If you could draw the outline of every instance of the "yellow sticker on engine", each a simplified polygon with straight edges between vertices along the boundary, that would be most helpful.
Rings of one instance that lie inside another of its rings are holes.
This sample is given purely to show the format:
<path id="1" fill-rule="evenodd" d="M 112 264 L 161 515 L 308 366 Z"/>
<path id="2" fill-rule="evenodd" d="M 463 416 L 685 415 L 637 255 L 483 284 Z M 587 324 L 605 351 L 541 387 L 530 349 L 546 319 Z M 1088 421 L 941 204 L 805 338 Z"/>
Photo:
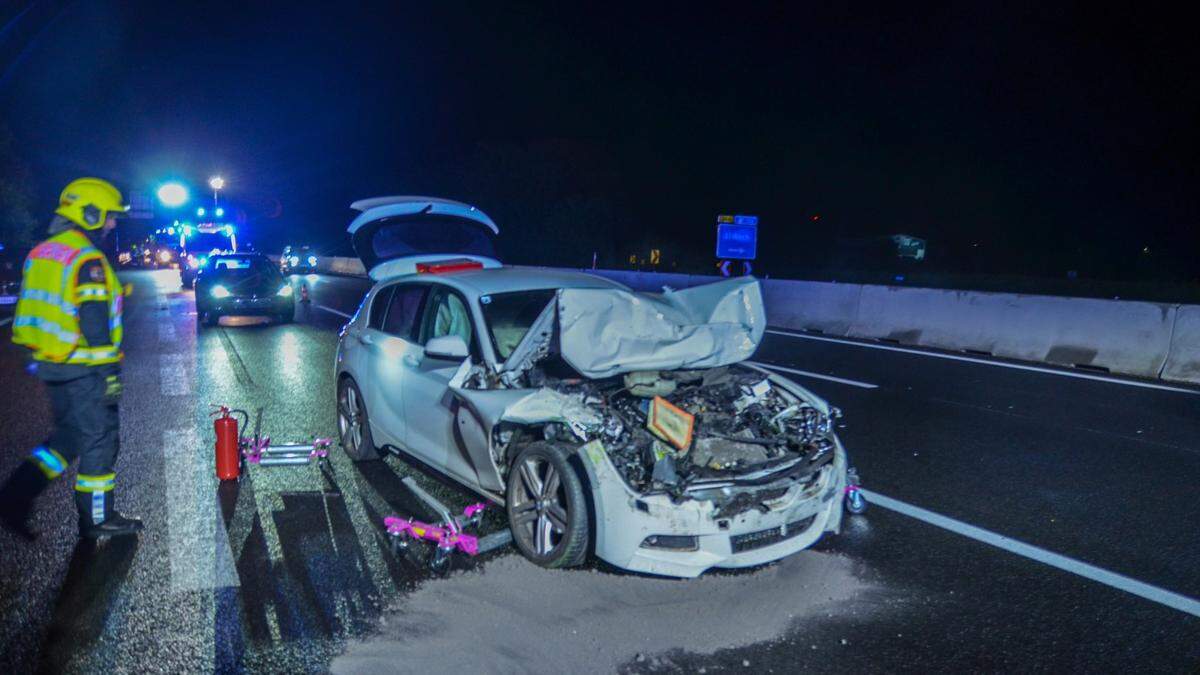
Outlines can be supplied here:
<path id="1" fill-rule="evenodd" d="M 664 398 L 656 396 L 652 401 L 647 426 L 652 433 L 663 440 L 672 444 L 682 452 L 686 451 L 692 440 L 694 421 L 694 416 L 669 402 Z"/>

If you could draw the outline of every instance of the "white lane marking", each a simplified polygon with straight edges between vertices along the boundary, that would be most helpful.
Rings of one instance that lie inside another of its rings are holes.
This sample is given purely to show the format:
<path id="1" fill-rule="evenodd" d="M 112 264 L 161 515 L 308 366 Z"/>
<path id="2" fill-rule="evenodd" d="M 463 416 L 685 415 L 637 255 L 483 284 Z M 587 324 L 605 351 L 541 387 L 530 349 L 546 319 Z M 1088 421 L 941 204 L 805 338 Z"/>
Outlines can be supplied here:
<path id="1" fill-rule="evenodd" d="M 1065 371 L 1042 367 L 950 354 L 872 343 L 768 329 L 767 333 L 797 338 L 912 354 L 924 356 L 1043 373 L 1054 375 L 1105 382 L 1116 384 L 1183 393 L 1200 394 L 1200 390 L 1189 389 L 1147 382 L 1142 382 L 1080 372 Z"/>
<path id="2" fill-rule="evenodd" d="M 216 499 L 216 482 L 211 461 L 212 453 L 204 451 L 194 429 L 175 429 L 163 431 L 162 440 L 167 508 L 168 542 L 170 549 L 170 570 L 172 591 L 177 592 L 241 586 L 225 527 Z"/>
<path id="3" fill-rule="evenodd" d="M 817 373 L 780 366 L 761 362 L 752 362 L 753 364 L 765 368 L 784 372 L 848 385 L 868 389 L 877 389 L 879 385 L 863 382 Z"/>
<path id="4" fill-rule="evenodd" d="M 4 326 L 12 322 L 14 318 L 10 317 L 7 317 L 3 319 L 0 319 L 0 327 Z"/>
<path id="5" fill-rule="evenodd" d="M 161 393 L 165 396 L 181 396 L 189 393 L 189 387 L 187 373 L 191 365 L 185 361 L 185 354 L 178 354 L 162 353 L 160 357 L 160 385 Z"/>
<path id="6" fill-rule="evenodd" d="M 352 315 L 346 313 L 339 310 L 335 309 L 322 305 L 316 304 L 318 305 L 313 305 L 317 308 L 333 314 L 338 315 L 347 319 L 351 319 Z"/>
<path id="7" fill-rule="evenodd" d="M 862 488 L 862 492 L 867 498 L 868 502 L 944 529 L 1056 568 L 1195 616 L 1200 617 L 1200 601 L 1046 550 L 927 510 Z"/>

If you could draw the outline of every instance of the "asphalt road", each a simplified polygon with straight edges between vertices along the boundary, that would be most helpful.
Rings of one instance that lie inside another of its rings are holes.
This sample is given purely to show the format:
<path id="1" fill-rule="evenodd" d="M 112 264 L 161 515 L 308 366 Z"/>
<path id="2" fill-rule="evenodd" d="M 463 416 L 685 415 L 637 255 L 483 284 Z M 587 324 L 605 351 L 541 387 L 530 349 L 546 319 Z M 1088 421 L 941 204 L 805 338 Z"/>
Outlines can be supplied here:
<path id="1" fill-rule="evenodd" d="M 300 441 L 334 434 L 332 363 L 337 331 L 361 301 L 365 281 L 340 277 L 292 278 L 311 292 L 289 326 L 229 325 L 197 332 L 193 300 L 171 272 L 139 272 L 127 311 L 126 385 L 118 475 L 119 507 L 144 518 L 148 528 L 137 541 L 77 544 L 69 480 L 56 484 L 40 501 L 35 524 L 43 535 L 31 546 L 0 532 L 0 667 L 5 671 L 321 671 L 384 664 L 399 672 L 418 670 L 417 661 L 390 660 L 413 649 L 397 642 L 394 626 L 409 625 L 415 642 L 460 622 L 474 630 L 498 601 L 487 583 L 540 585 L 559 604 L 577 587 L 592 594 L 560 640 L 569 662 L 575 632 L 592 633 L 570 669 L 638 672 L 1027 670 L 1196 672 L 1200 667 L 1200 509 L 1193 498 L 1200 475 L 1200 392 L 1072 371 L 1032 370 L 992 361 L 772 331 L 755 360 L 783 369 L 846 412 L 840 434 L 877 504 L 791 563 L 667 585 L 593 564 L 587 571 L 534 572 L 509 549 L 456 563 L 447 578 L 389 550 L 379 520 L 393 513 L 425 515 L 399 484 L 410 473 L 446 501 L 465 505 L 472 497 L 397 458 L 355 466 L 335 449 L 329 467 L 252 468 L 242 482 L 218 486 L 212 470 L 210 402 L 264 410 L 264 430 L 274 438 Z M 0 468 L 6 475 L 47 432 L 49 408 L 0 315 Z M 457 648 L 474 653 L 488 670 L 549 672 L 551 660 L 524 659 L 520 640 L 504 651 L 480 635 Z M 802 571 L 816 562 L 837 568 L 836 588 L 815 584 L 809 598 Z M 654 641 L 614 638 L 625 616 Z M 512 622 L 523 631 L 553 630 L 533 617 Z M 383 660 L 337 660 L 347 650 Z M 588 649 L 604 650 L 606 659 L 586 659 Z M 484 531 L 504 527 L 494 514 Z"/>

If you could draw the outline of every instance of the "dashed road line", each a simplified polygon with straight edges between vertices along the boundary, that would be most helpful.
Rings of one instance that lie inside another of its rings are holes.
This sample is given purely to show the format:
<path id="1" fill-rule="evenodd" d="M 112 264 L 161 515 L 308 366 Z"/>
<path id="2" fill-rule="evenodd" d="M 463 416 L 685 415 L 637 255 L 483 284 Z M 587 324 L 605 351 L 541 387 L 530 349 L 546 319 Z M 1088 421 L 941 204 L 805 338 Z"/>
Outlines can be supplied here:
<path id="1" fill-rule="evenodd" d="M 188 372 L 194 369 L 194 365 L 187 359 L 185 354 L 175 353 L 162 353 L 160 357 L 160 391 L 165 396 L 181 396 L 189 393 Z"/>
<path id="2" fill-rule="evenodd" d="M 162 437 L 162 447 L 167 507 L 168 541 L 170 553 L 170 574 L 172 591 L 179 592 L 241 586 L 230 545 L 229 538 L 217 504 L 215 479 L 206 458 L 212 455 L 202 453 L 198 434 L 192 429 L 164 430 Z"/>
<path id="3" fill-rule="evenodd" d="M 862 488 L 863 493 L 870 503 L 975 540 L 1143 598 L 1200 618 L 1200 601 L 1131 578 L 1117 573 L 1004 536 Z"/>
<path id="4" fill-rule="evenodd" d="M 1199 390 L 1147 382 L 1143 382 L 1087 373 L 1062 370 L 952 354 L 837 338 L 769 329 L 766 333 L 796 338 L 911 354 L 923 356 L 1048 374 L 1066 377 L 1091 380 L 1121 385 L 1191 394 L 1200 394 Z"/>
<path id="5" fill-rule="evenodd" d="M 751 362 L 755 365 L 769 369 L 807 377 L 829 381 L 867 389 L 874 389 L 879 388 L 879 385 L 828 375 L 781 366 L 771 364 L 762 362 Z"/>

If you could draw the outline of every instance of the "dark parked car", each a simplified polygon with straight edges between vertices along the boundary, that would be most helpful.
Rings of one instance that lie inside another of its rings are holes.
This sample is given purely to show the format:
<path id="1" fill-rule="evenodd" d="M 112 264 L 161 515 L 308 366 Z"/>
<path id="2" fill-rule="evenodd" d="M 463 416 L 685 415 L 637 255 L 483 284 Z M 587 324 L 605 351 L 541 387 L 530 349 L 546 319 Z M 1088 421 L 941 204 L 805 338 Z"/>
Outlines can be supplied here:
<path id="1" fill-rule="evenodd" d="M 318 272 L 318 257 L 313 249 L 308 246 L 301 246 L 295 247 L 287 246 L 280 257 L 280 269 L 285 274 L 310 274 Z"/>
<path id="2" fill-rule="evenodd" d="M 288 322 L 293 318 L 294 310 L 293 289 L 270 260 L 260 254 L 216 254 L 209 258 L 206 265 L 200 269 L 195 282 L 195 296 L 199 324 L 205 326 L 215 325 L 221 316 L 270 316 L 281 322 Z"/>

